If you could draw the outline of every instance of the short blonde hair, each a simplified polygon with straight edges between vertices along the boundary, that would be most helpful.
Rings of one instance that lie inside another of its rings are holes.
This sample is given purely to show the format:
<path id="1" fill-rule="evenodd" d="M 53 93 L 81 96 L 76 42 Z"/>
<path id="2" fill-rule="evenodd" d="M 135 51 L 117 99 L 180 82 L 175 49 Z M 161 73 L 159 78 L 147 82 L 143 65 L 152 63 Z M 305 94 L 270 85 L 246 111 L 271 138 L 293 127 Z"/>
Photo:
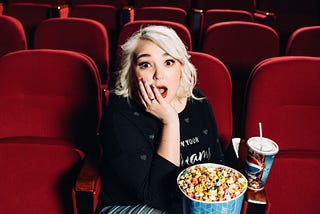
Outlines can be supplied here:
<path id="1" fill-rule="evenodd" d="M 190 61 L 190 56 L 187 51 L 186 47 L 177 34 L 172 28 L 166 26 L 158 25 L 152 25 L 145 27 L 136 32 L 121 46 L 122 50 L 122 54 L 121 65 L 116 81 L 114 92 L 116 94 L 124 97 L 133 98 L 134 92 L 134 82 L 136 78 L 134 70 L 135 51 L 140 40 L 148 40 L 152 42 L 157 45 L 171 56 L 180 62 L 182 67 L 180 84 L 176 95 L 178 99 L 179 98 L 184 98 L 195 97 L 193 94 L 193 90 L 196 84 L 197 78 L 196 70 L 194 66 Z"/>

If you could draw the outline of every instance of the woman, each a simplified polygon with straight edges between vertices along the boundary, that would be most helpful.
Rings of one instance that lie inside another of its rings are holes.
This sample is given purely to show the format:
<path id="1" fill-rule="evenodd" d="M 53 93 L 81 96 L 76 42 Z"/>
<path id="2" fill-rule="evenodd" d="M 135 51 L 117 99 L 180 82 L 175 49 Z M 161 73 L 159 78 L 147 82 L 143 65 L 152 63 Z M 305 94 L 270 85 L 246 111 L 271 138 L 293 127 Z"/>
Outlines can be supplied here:
<path id="1" fill-rule="evenodd" d="M 174 30 L 164 26 L 148 26 L 135 33 L 122 47 L 123 51 L 121 67 L 109 104 L 106 110 L 105 121 L 103 125 L 103 150 L 101 204 L 103 208 L 102 213 L 116 213 L 120 210 L 125 210 L 124 212 L 142 213 L 151 209 L 151 213 L 162 212 L 179 213 L 181 196 L 178 191 L 176 181 L 177 174 L 185 167 L 196 164 L 206 162 L 224 163 L 224 158 L 219 141 L 214 117 L 210 106 L 204 95 L 195 87 L 196 81 L 196 70 L 190 62 L 185 46 Z"/>

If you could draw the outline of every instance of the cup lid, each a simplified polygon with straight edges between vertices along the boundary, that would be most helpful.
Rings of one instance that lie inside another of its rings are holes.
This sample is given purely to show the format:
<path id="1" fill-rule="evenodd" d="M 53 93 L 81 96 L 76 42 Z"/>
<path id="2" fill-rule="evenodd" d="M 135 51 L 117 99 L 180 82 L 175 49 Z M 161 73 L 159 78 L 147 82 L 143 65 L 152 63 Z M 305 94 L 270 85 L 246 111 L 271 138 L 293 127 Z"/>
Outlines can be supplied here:
<path id="1" fill-rule="evenodd" d="M 277 144 L 272 140 L 268 138 L 262 137 L 250 137 L 247 142 L 248 146 L 256 152 L 261 154 L 268 155 L 273 155 L 278 153 L 279 149 Z"/>

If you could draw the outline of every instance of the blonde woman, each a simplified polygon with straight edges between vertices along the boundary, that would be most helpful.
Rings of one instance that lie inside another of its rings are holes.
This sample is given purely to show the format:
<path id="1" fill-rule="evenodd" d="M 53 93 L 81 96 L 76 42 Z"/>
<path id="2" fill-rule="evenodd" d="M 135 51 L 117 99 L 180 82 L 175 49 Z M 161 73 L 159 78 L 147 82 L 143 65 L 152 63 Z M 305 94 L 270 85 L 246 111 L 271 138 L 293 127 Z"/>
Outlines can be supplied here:
<path id="1" fill-rule="evenodd" d="M 105 113 L 105 120 L 103 124 L 103 138 L 102 187 L 100 197 L 101 213 L 157 213 L 179 213 L 181 209 L 180 195 L 177 188 L 176 179 L 177 174 L 185 167 L 196 164 L 206 162 L 224 163 L 224 158 L 218 138 L 215 120 L 210 106 L 205 96 L 199 89 L 195 88 L 197 77 L 195 67 L 190 63 L 188 54 L 185 46 L 174 30 L 165 26 L 147 26 L 134 34 L 122 47 L 122 63 L 110 101 Z"/>

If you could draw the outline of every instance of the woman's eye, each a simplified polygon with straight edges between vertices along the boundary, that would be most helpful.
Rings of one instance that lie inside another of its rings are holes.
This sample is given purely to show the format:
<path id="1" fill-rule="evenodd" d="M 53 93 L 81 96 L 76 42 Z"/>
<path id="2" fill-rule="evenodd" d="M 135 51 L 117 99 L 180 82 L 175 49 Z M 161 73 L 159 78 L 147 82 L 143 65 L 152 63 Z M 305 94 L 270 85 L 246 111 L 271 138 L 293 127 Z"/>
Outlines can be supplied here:
<path id="1" fill-rule="evenodd" d="M 146 62 L 142 62 L 137 65 L 142 69 L 144 69 L 150 67 L 150 64 Z"/>
<path id="2" fill-rule="evenodd" d="M 169 65 L 173 65 L 175 62 L 175 60 L 169 59 L 171 60 L 167 60 L 166 59 L 165 64 L 169 66 Z"/>

